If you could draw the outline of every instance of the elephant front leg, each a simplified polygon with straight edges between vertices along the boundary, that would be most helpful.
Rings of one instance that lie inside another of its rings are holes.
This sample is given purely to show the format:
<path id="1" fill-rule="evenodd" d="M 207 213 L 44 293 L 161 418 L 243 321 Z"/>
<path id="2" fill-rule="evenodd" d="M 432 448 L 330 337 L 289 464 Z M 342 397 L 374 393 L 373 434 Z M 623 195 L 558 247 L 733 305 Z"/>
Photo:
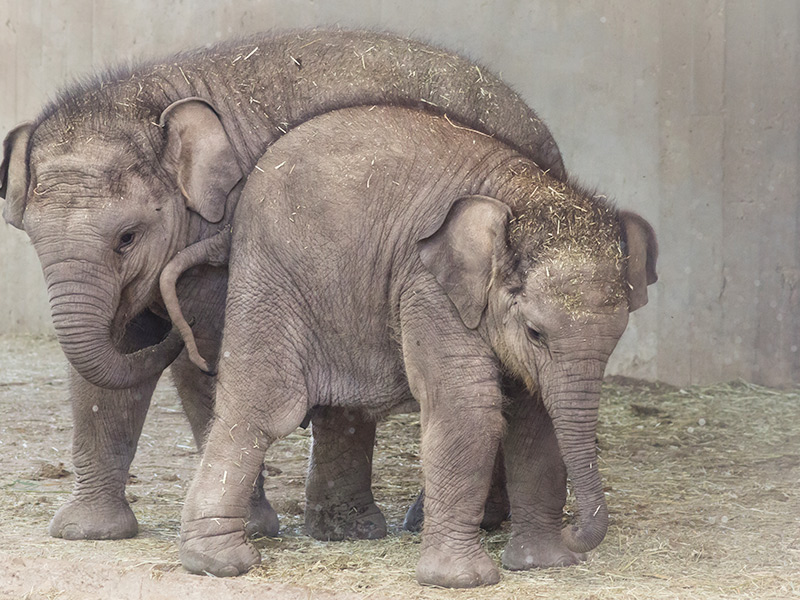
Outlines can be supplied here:
<path id="1" fill-rule="evenodd" d="M 194 321 L 193 332 L 200 354 L 216 367 L 222 338 L 222 328 L 225 318 L 224 311 L 227 292 L 227 269 L 204 265 L 190 270 L 181 277 L 179 290 L 183 309 Z M 190 424 L 197 448 L 202 452 L 214 415 L 216 378 L 205 374 L 189 360 L 188 352 L 184 351 L 172 365 L 170 370 L 183 407 Z M 249 537 L 271 537 L 278 535 L 279 523 L 277 515 L 267 500 L 263 489 L 264 475 L 260 474 L 252 492 L 246 528 Z"/>
<path id="2" fill-rule="evenodd" d="M 405 297 L 401 303 L 402 343 L 404 363 L 411 392 L 420 405 L 422 438 L 421 452 L 425 494 L 424 521 L 420 557 L 416 573 L 420 584 L 459 588 L 494 584 L 500 580 L 499 570 L 481 545 L 480 530 L 496 457 L 504 426 L 502 410 L 503 400 L 496 356 L 477 332 L 465 329 L 459 316 L 449 302 L 442 300 L 438 288 L 420 290 Z"/>
<path id="3" fill-rule="evenodd" d="M 260 553 L 248 542 L 245 528 L 252 494 L 262 468 L 265 452 L 270 442 L 256 427 L 250 425 L 252 419 L 230 419 L 219 415 L 212 425 L 202 460 L 188 492 L 182 515 L 180 542 L 180 558 L 184 568 L 193 573 L 213 575 L 219 577 L 237 576 L 260 563 Z"/>
<path id="4" fill-rule="evenodd" d="M 531 395 L 519 382 L 507 382 L 506 394 L 510 401 L 508 408 L 508 428 L 504 443 L 512 519 L 512 535 L 502 555 L 502 565 L 511 570 L 522 570 L 538 567 L 555 567 L 573 565 L 585 560 L 585 555 L 576 553 L 567 548 L 561 536 L 563 510 L 567 496 L 566 468 L 562 460 L 551 420 L 538 396 Z"/>
<path id="5" fill-rule="evenodd" d="M 501 400 L 498 393 L 495 408 L 458 402 L 428 412 L 423 402 L 422 460 L 425 485 L 425 515 L 420 559 L 417 569 L 417 580 L 423 584 L 460 588 L 494 584 L 500 580 L 499 571 L 480 544 L 479 528 L 483 519 L 485 503 L 489 490 L 495 456 L 502 430 Z M 475 396 L 486 398 L 480 391 Z"/>
<path id="6" fill-rule="evenodd" d="M 261 561 L 259 553 L 247 539 L 245 528 L 254 488 L 262 470 L 266 450 L 274 440 L 289 434 L 301 423 L 308 409 L 308 404 L 302 372 L 286 368 L 289 361 L 278 355 L 268 364 L 253 364 L 249 357 L 267 355 L 266 348 L 247 346 L 263 338 L 259 331 L 252 332 L 250 320 L 244 319 L 245 328 L 238 324 L 242 321 L 234 318 L 229 329 L 231 340 L 239 340 L 220 362 L 216 401 L 216 414 L 207 439 L 203 456 L 187 495 L 182 514 L 180 542 L 180 557 L 184 568 L 195 573 L 207 573 L 217 576 L 234 576 L 244 572 Z"/>
<path id="7" fill-rule="evenodd" d="M 372 461 L 375 440 L 376 422 L 364 418 L 362 412 L 331 407 L 319 407 L 314 410 L 312 421 L 313 442 L 306 487 L 305 527 L 309 535 L 319 540 L 377 539 L 385 536 L 387 531 L 385 518 L 374 502 L 371 487 Z"/>
<path id="8" fill-rule="evenodd" d="M 189 359 L 185 350 L 173 364 L 170 370 L 185 412 L 189 421 L 197 447 L 202 452 L 214 416 L 214 390 L 216 379 L 201 372 Z M 279 530 L 278 516 L 266 498 L 263 487 L 264 483 L 263 471 L 258 474 L 257 482 L 252 491 L 246 527 L 247 534 L 251 537 L 275 537 Z M 219 345 L 219 339 L 207 339 L 198 333 L 196 337 L 203 356 L 209 357 L 215 365 Z"/>
<path id="9" fill-rule="evenodd" d="M 129 475 L 129 471 L 152 395 L 158 379 L 154 378 L 134 388 L 119 390 L 102 389 L 89 383 L 70 367 L 70 389 L 73 417 L 73 461 L 76 480 L 72 496 L 55 514 L 49 525 L 50 536 L 68 539 L 121 539 L 136 536 L 138 529 L 137 519 L 125 498 L 125 488 Z"/>

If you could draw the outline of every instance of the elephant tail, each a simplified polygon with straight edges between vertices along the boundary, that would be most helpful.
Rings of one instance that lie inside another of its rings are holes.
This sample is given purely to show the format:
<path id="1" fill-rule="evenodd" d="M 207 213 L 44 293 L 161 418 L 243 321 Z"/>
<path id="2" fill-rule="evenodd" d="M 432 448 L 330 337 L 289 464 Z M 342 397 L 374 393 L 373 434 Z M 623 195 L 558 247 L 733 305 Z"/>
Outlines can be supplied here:
<path id="1" fill-rule="evenodd" d="M 162 271 L 159 282 L 162 298 L 170 318 L 183 339 L 191 361 L 204 373 L 213 376 L 217 374 L 200 354 L 189 322 L 185 318 L 181 309 L 176 287 L 177 281 L 182 274 L 190 268 L 202 264 L 209 264 L 215 266 L 227 265 L 230 251 L 231 233 L 230 227 L 226 227 L 219 233 L 185 248 L 175 255 Z"/>

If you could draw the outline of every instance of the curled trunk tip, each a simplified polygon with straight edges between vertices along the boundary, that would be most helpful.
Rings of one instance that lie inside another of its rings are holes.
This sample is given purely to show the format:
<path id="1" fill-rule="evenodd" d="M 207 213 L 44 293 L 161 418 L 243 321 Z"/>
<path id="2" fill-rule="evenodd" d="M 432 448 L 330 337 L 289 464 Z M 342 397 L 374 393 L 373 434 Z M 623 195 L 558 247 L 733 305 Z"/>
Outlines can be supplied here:
<path id="1" fill-rule="evenodd" d="M 562 537 L 565 544 L 571 551 L 578 553 L 585 553 L 597 547 L 603 540 L 607 532 L 608 526 L 608 510 L 604 501 L 598 504 L 593 512 L 587 515 L 579 514 L 579 524 L 575 525 L 570 525 L 562 530 Z"/>
<path id="2" fill-rule="evenodd" d="M 80 375 L 95 386 L 110 389 L 126 389 L 134 386 L 149 378 L 158 376 L 174 361 L 183 349 L 183 341 L 178 331 L 173 328 L 164 340 L 153 346 L 149 346 L 129 354 L 121 354 L 108 339 L 104 338 L 94 341 L 89 345 L 94 349 L 89 357 L 85 346 L 78 346 L 69 340 L 65 340 L 57 327 L 56 331 L 65 354 L 70 362 Z"/>
<path id="3" fill-rule="evenodd" d="M 571 480 L 577 503 L 576 521 L 562 530 L 563 541 L 570 550 L 577 553 L 585 553 L 597 547 L 607 534 L 609 516 L 597 461 L 596 440 L 597 410 L 599 405 L 601 370 L 592 380 L 594 384 L 589 390 L 584 384 L 579 391 L 568 385 L 561 385 L 568 391 L 546 397 L 546 401 L 567 473 Z M 580 381 L 588 379 L 584 376 Z"/>

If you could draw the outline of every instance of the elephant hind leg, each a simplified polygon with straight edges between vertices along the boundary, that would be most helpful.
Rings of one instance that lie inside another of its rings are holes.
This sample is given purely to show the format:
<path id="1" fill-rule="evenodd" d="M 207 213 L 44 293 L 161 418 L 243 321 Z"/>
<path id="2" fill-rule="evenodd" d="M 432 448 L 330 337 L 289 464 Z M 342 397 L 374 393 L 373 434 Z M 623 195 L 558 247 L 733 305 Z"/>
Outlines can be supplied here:
<path id="1" fill-rule="evenodd" d="M 385 518 L 375 503 L 371 489 L 372 459 L 375 440 L 376 424 L 374 420 L 366 419 L 361 411 L 330 407 L 317 407 L 312 418 L 312 428 L 313 442 L 306 486 L 305 526 L 307 534 L 319 540 L 376 539 L 386 536 L 387 530 Z"/>
<path id="2" fill-rule="evenodd" d="M 215 378 L 202 373 L 189 359 L 188 355 L 184 350 L 173 363 L 170 368 L 171 375 L 183 408 L 188 419 L 197 448 L 202 452 L 214 413 L 214 390 L 216 382 Z"/>
<path id="3" fill-rule="evenodd" d="M 492 474 L 492 484 L 485 505 L 483 519 L 481 523 L 481 528 L 487 531 L 493 531 L 500 528 L 503 522 L 509 518 L 510 512 L 510 502 L 508 494 L 504 460 L 504 454 L 502 444 L 498 449 Z"/>
<path id="4" fill-rule="evenodd" d="M 418 532 L 422 531 L 424 520 L 424 489 L 422 489 L 415 500 L 409 508 L 405 516 L 402 527 L 404 530 L 412 532 Z"/>
<path id="5" fill-rule="evenodd" d="M 498 451 L 492 476 L 492 484 L 486 501 L 481 528 L 487 531 L 493 531 L 500 528 L 503 522 L 510 517 L 510 503 L 508 495 L 503 451 L 501 446 Z M 424 521 L 424 500 L 425 494 L 423 489 L 409 508 L 403 521 L 403 529 L 407 531 L 418 532 L 422 530 Z"/>
<path id="6" fill-rule="evenodd" d="M 264 486 L 265 477 L 263 469 L 253 487 L 250 499 L 248 512 L 245 529 L 249 538 L 268 537 L 277 537 L 279 530 L 279 521 L 278 516 L 266 497 Z"/>

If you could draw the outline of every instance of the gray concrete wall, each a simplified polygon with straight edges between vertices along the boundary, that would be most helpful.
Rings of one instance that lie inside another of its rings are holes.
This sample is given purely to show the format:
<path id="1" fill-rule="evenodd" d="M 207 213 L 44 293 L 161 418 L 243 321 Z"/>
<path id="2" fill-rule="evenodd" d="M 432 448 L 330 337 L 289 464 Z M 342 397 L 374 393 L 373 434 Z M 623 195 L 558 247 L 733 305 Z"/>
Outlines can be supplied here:
<path id="1" fill-rule="evenodd" d="M 142 55 L 158 55 L 264 29 L 338 23 L 345 26 L 375 26 L 426 39 L 473 56 L 506 78 L 547 121 L 575 178 L 614 197 L 621 206 L 640 212 L 656 227 L 661 245 L 660 278 L 648 306 L 634 314 L 608 371 L 682 384 L 742 378 L 773 385 L 800 381 L 798 186 L 800 69 L 798 64 L 800 5 L 794 0 L 755 3 L 744 0 L 663 0 L 657 4 L 624 0 L 390 0 L 212 0 L 189 2 L 98 0 L 0 0 L 0 131 L 31 117 L 65 80 L 112 62 Z M 22 233 L 0 224 L 0 333 L 47 332 L 50 328 L 44 289 L 37 261 Z"/>

